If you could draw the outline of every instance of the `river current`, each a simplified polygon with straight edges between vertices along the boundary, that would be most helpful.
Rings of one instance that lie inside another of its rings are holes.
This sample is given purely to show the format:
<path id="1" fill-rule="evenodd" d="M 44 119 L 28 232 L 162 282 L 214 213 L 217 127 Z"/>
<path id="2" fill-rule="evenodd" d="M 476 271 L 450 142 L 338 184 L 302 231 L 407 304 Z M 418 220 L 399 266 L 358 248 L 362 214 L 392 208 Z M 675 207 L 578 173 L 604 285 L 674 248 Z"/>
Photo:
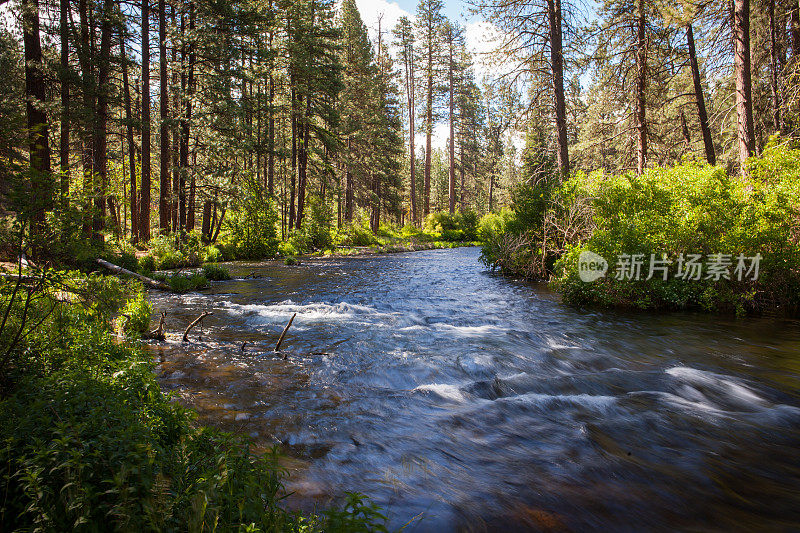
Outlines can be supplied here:
<path id="1" fill-rule="evenodd" d="M 511 280 L 486 271 L 475 247 L 357 258 L 312 259 L 293 266 L 271 263 L 229 264 L 234 280 L 213 283 L 211 290 L 185 295 L 152 294 L 157 312 L 166 309 L 168 330 L 180 331 L 204 309 L 215 313 L 190 333 L 191 343 L 170 342 L 152 348 L 162 358 L 158 373 L 163 387 L 200 414 L 200 422 L 251 435 L 262 448 L 276 445 L 287 455 L 289 506 L 311 509 L 339 501 L 348 490 L 365 493 L 383 508 L 393 529 L 408 523 L 406 531 L 630 530 L 800 530 L 800 322 L 772 318 L 740 320 L 685 313 L 623 313 L 569 307 L 544 285 Z M 297 312 L 279 357 L 272 350 L 285 324 Z"/>

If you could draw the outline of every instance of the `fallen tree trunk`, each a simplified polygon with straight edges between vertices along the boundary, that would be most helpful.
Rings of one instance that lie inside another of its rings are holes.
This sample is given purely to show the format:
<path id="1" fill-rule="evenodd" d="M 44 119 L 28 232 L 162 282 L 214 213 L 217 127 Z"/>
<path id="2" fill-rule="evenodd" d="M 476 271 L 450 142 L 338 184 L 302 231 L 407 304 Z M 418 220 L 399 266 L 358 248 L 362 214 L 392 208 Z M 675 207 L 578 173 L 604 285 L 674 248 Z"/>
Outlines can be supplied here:
<path id="1" fill-rule="evenodd" d="M 199 323 L 206 317 L 214 313 L 207 311 L 205 311 L 189 325 L 184 332 L 182 340 L 184 342 L 188 342 L 188 334 L 191 330 L 193 328 Z"/>
<path id="2" fill-rule="evenodd" d="M 139 279 L 146 285 L 155 289 L 167 291 L 171 291 L 171 288 L 166 284 L 152 279 L 121 267 L 99 258 L 98 257 L 97 263 L 115 273 L 130 276 Z"/>

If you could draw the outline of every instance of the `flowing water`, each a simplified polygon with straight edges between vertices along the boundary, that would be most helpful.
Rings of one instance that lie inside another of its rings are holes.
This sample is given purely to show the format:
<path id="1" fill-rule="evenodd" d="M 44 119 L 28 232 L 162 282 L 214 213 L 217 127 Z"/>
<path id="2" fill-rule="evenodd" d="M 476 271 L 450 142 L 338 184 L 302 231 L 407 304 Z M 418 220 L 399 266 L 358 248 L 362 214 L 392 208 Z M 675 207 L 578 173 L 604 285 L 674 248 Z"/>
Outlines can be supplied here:
<path id="1" fill-rule="evenodd" d="M 296 266 L 273 264 L 231 264 L 232 274 L 262 276 L 216 283 L 201 295 L 153 295 L 157 310 L 167 309 L 169 329 L 180 330 L 205 308 L 215 313 L 191 333 L 191 344 L 167 343 L 159 348 L 161 384 L 199 412 L 201 422 L 252 435 L 261 446 L 278 445 L 289 458 L 291 505 L 306 509 L 339 501 L 348 490 L 366 493 L 385 509 L 395 529 L 410 521 L 409 531 L 752 529 L 800 529 L 800 323 L 776 319 L 738 320 L 691 314 L 622 313 L 571 308 L 543 285 L 509 280 L 486 271 L 474 247 L 361 258 L 307 260 Z M 285 360 L 271 352 L 281 331 L 294 312 L 297 316 L 284 342 Z"/>

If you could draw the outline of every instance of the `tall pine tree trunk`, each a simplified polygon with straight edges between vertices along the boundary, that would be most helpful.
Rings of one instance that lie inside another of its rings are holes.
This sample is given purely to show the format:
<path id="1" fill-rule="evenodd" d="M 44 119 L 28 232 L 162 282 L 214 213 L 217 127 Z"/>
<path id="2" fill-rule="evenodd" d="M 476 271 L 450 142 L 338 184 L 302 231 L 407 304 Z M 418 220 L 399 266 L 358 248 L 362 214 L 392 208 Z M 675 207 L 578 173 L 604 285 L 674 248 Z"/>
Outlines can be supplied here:
<path id="1" fill-rule="evenodd" d="M 293 76 L 291 82 L 292 87 L 291 92 L 291 106 L 290 104 L 291 120 L 292 148 L 291 153 L 291 171 L 289 197 L 289 206 L 288 229 L 294 228 L 295 214 L 295 193 L 296 181 L 297 159 L 297 128 L 298 130 L 296 111 L 296 99 Z"/>
<path id="2" fill-rule="evenodd" d="M 636 108 L 635 113 L 637 136 L 637 173 L 642 175 L 647 163 L 647 128 L 645 112 L 646 100 L 647 52 L 644 0 L 638 0 L 636 51 Z"/>
<path id="3" fill-rule="evenodd" d="M 195 226 L 195 209 L 196 187 L 196 179 L 194 169 L 195 154 L 193 152 L 193 164 L 190 170 L 188 163 L 188 157 L 190 138 L 190 130 L 193 108 L 193 99 L 195 91 L 195 74 L 194 72 L 196 60 L 195 35 L 194 36 L 196 21 L 195 5 L 193 2 L 189 4 L 189 31 L 191 40 L 189 46 L 187 98 L 186 103 L 185 132 L 185 140 L 187 156 L 187 162 L 186 170 L 190 173 L 186 227 L 186 231 L 193 231 Z"/>
<path id="4" fill-rule="evenodd" d="M 46 90 L 44 82 L 43 61 L 40 39 L 39 6 L 38 0 L 22 0 L 24 54 L 25 58 L 25 90 L 27 123 L 29 138 L 29 155 L 32 174 L 31 195 L 32 232 L 38 233 L 45 219 L 45 211 L 51 208 L 52 184 L 47 118 L 44 108 L 46 101 Z"/>
<path id="5" fill-rule="evenodd" d="M 275 137 L 274 100 L 275 93 L 274 78 L 273 40 L 274 36 L 273 26 L 274 22 L 274 13 L 272 0 L 270 0 L 268 7 L 270 30 L 269 28 L 268 40 L 269 60 L 268 65 L 269 73 L 268 86 L 269 95 L 268 118 L 268 145 L 267 168 L 267 189 L 270 196 L 273 197 L 275 193 L 274 188 Z"/>
<path id="6" fill-rule="evenodd" d="M 68 205 L 68 200 L 70 180 L 69 149 L 70 137 L 70 93 L 69 70 L 69 31 L 68 24 L 69 0 L 60 0 L 60 53 L 61 85 L 60 90 L 62 110 L 61 119 L 59 153 L 60 151 L 60 197 L 62 209 L 66 209 Z"/>
<path id="7" fill-rule="evenodd" d="M 134 243 L 138 241 L 139 235 L 138 228 L 139 218 L 137 190 L 135 150 L 131 104 L 131 99 L 125 45 L 124 35 L 121 31 L 121 57 L 123 80 L 123 92 L 126 122 L 126 138 L 128 146 L 128 153 L 130 172 L 130 197 L 131 227 L 131 238 Z"/>
<path id="8" fill-rule="evenodd" d="M 170 155 L 169 114 L 168 75 L 166 40 L 166 12 L 165 0 L 158 0 L 159 34 L 159 43 L 160 111 L 160 166 L 159 181 L 160 185 L 159 198 L 159 224 L 161 232 L 167 235 L 170 231 L 171 213 L 170 198 L 171 194 L 170 189 L 171 180 L 170 171 Z"/>
<path id="9" fill-rule="evenodd" d="M 698 109 L 698 114 L 704 145 L 706 157 L 709 164 L 714 165 L 716 164 L 715 152 L 706 110 L 704 94 L 701 82 L 696 52 L 692 24 L 687 25 L 687 41 L 694 87 L 696 104 Z"/>
<path id="10" fill-rule="evenodd" d="M 749 30 L 750 4 L 749 0 L 734 0 L 734 24 L 735 46 L 734 66 L 735 74 L 736 98 L 740 170 L 744 175 L 746 171 L 746 159 L 752 155 L 754 148 L 754 134 L 751 89 L 751 80 L 750 41 Z"/>
<path id="11" fill-rule="evenodd" d="M 449 162 L 448 185 L 448 200 L 449 212 L 451 215 L 455 213 L 455 153 L 454 122 L 454 86 L 453 41 L 453 33 L 452 26 L 449 24 L 449 45 L 448 50 L 449 54 L 448 61 L 449 95 Z"/>
<path id="12" fill-rule="evenodd" d="M 151 166 L 151 158 L 150 126 L 151 118 L 150 93 L 150 70 L 149 27 L 149 0 L 142 0 L 141 46 L 142 68 L 142 108 L 141 141 L 141 168 L 139 234 L 141 241 L 148 242 L 150 237 Z"/>
<path id="13" fill-rule="evenodd" d="M 782 128 L 780 103 L 779 96 L 778 79 L 779 73 L 776 28 L 776 0 L 769 0 L 769 28 L 770 50 L 770 83 L 772 106 L 772 110 L 773 128 L 775 132 L 780 132 Z"/>
<path id="14" fill-rule="evenodd" d="M 561 0 L 547 0 L 548 12 L 551 64 L 553 83 L 557 146 L 557 164 L 563 177 L 568 177 L 570 169 L 568 150 L 568 143 L 566 119 L 566 110 L 564 86 L 563 63 L 562 23 Z"/>
<path id="15" fill-rule="evenodd" d="M 183 235 L 186 229 L 186 217 L 187 213 L 186 194 L 186 180 L 188 169 L 188 151 L 189 133 L 188 112 L 190 112 L 191 104 L 187 94 L 187 70 L 186 68 L 188 56 L 186 47 L 185 16 L 181 13 L 181 23 L 180 27 L 181 41 L 181 62 L 180 83 L 183 102 L 184 113 L 180 121 L 180 132 L 181 130 L 179 153 L 179 178 L 178 195 L 179 207 L 178 238 L 183 239 Z"/>
<path id="16" fill-rule="evenodd" d="M 424 199 L 423 216 L 427 216 L 430 212 L 430 188 L 431 166 L 431 151 L 433 120 L 433 74 L 431 66 L 427 75 L 426 108 L 426 143 L 423 190 Z M 429 51 L 429 65 L 432 65 L 433 58 L 432 51 Z"/>
<path id="17" fill-rule="evenodd" d="M 97 105 L 94 142 L 94 159 L 93 164 L 97 180 L 95 191 L 95 209 L 93 223 L 93 240 L 100 245 L 104 241 L 102 232 L 105 228 L 105 220 L 107 200 L 106 196 L 108 188 L 107 145 L 107 137 L 109 82 L 111 66 L 110 60 L 113 0 L 104 0 L 102 9 L 100 54 L 98 65 L 98 80 Z"/>

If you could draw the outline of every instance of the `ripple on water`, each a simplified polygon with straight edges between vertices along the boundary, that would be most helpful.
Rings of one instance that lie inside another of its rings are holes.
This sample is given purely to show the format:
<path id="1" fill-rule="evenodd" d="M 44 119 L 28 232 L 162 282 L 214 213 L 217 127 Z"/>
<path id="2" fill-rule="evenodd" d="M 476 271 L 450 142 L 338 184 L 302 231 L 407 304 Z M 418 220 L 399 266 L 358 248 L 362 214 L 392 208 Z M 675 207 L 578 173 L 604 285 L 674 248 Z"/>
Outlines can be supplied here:
<path id="1" fill-rule="evenodd" d="M 278 442 L 291 461 L 291 505 L 310 508 L 354 490 L 367 493 L 386 509 L 392 525 L 398 528 L 416 516 L 414 531 L 742 529 L 800 528 L 800 364 L 796 364 L 800 340 L 798 323 L 753 320 L 732 325 L 728 319 L 680 314 L 650 315 L 578 310 L 564 306 L 544 286 L 511 281 L 484 271 L 473 248 L 358 259 L 307 260 L 300 266 L 247 264 L 239 269 L 265 277 L 215 283 L 207 295 L 154 295 L 157 310 L 169 308 L 169 325 L 191 321 L 200 306 L 214 309 L 200 342 L 164 344 L 161 385 L 198 410 L 202 421 L 254 436 L 263 448 Z M 296 317 L 279 356 L 271 352 L 276 339 L 293 313 Z"/>

